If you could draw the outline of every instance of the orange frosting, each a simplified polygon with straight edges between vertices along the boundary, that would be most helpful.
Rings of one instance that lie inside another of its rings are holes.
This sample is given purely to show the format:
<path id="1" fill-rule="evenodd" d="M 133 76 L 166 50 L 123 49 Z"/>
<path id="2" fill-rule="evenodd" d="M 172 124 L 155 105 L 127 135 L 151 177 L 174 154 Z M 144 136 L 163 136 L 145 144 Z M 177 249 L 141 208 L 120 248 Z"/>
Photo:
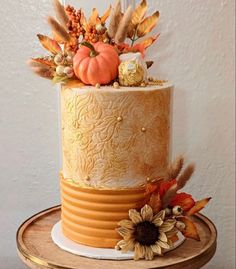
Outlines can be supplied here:
<path id="1" fill-rule="evenodd" d="M 123 219 L 127 219 L 129 209 L 136 208 L 145 199 L 144 188 L 111 190 L 105 189 L 93 189 L 81 187 L 73 184 L 62 178 L 61 181 L 62 217 L 61 215 L 63 233 L 68 238 L 78 243 L 90 246 L 104 248 L 114 248 L 117 243 L 121 238 L 115 229 L 118 227 L 118 222 Z"/>

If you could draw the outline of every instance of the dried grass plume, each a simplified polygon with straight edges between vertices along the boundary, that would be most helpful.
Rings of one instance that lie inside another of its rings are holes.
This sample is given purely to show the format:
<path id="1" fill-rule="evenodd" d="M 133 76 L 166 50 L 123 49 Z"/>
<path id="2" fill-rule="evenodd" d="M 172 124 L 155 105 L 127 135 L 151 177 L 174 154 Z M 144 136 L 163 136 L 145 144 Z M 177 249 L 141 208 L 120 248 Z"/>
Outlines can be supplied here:
<path id="1" fill-rule="evenodd" d="M 124 42 L 127 36 L 128 31 L 130 23 L 131 23 L 133 11 L 132 6 L 129 6 L 121 20 L 116 33 L 115 36 L 115 41 L 117 44 L 122 43 Z"/>
<path id="2" fill-rule="evenodd" d="M 50 17 L 49 18 L 48 16 L 47 21 L 51 28 L 53 32 L 55 32 L 61 39 L 62 40 L 65 42 L 69 42 L 70 40 L 70 36 L 67 32 L 65 28 L 57 22 L 54 18 Z"/>
<path id="3" fill-rule="evenodd" d="M 113 9 L 112 10 L 110 18 L 110 23 L 108 29 L 108 34 L 110 38 L 115 38 L 116 33 L 121 19 L 122 17 L 121 8 L 121 4 L 120 0 L 117 0 Z"/>
<path id="4" fill-rule="evenodd" d="M 53 6 L 55 11 L 56 17 L 60 24 L 66 29 L 67 29 L 67 24 L 69 20 L 69 19 L 65 11 L 65 9 L 63 5 L 61 4 L 59 0 L 52 0 Z"/>

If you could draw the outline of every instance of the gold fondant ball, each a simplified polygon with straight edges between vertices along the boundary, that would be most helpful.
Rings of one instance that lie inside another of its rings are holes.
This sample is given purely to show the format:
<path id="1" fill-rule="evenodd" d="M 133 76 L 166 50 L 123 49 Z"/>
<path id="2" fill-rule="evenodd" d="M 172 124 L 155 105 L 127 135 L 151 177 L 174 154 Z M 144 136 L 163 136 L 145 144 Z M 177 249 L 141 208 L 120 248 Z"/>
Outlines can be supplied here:
<path id="1" fill-rule="evenodd" d="M 133 60 L 129 61 L 126 61 L 122 62 L 119 66 L 119 81 L 120 85 L 125 86 L 138 86 L 143 82 L 145 73 L 143 68 L 137 61 Z"/>

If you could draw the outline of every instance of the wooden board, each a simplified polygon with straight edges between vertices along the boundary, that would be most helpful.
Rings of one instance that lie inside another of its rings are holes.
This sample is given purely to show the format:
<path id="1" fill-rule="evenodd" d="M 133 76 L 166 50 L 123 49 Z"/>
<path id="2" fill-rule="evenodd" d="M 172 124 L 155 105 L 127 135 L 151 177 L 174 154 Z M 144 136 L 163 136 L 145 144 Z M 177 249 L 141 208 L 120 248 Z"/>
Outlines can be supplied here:
<path id="1" fill-rule="evenodd" d="M 147 261 L 143 260 L 137 261 L 130 260 L 126 261 L 119 261 L 99 260 L 89 259 L 71 254 L 62 250 L 53 243 L 50 234 L 53 226 L 60 218 L 60 206 L 56 206 L 39 213 L 24 222 L 17 231 L 17 241 L 18 253 L 23 262 L 30 268 L 35 269 L 55 268 L 56 269 L 93 269 L 91 268 L 102 269 L 106 268 L 113 269 L 118 269 L 122 268 L 133 269 L 158 269 L 162 268 L 169 269 L 199 269 L 204 265 L 214 256 L 216 248 L 216 240 L 217 234 L 216 229 L 212 222 L 204 216 L 198 213 L 193 219 L 199 229 L 201 241 L 199 242 L 193 240 L 187 239 L 184 244 L 177 249 L 168 253 L 163 257 L 157 257 L 152 261 Z"/>

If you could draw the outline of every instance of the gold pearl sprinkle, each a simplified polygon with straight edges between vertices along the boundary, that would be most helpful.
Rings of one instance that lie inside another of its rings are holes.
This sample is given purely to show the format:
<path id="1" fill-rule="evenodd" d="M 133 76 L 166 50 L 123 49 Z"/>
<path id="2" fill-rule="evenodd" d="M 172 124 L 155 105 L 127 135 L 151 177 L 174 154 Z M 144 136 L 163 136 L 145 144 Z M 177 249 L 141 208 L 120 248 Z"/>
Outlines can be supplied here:
<path id="1" fill-rule="evenodd" d="M 141 130 L 142 132 L 146 132 L 146 128 L 144 127 L 142 127 Z"/>
<path id="2" fill-rule="evenodd" d="M 150 177 L 147 177 L 146 180 L 147 182 L 151 182 L 151 181 Z"/>
<path id="3" fill-rule="evenodd" d="M 144 82 L 142 82 L 140 86 L 142 87 L 146 87 L 146 83 Z"/>
<path id="4" fill-rule="evenodd" d="M 98 90 L 101 86 L 98 82 L 95 86 Z"/>
<path id="5" fill-rule="evenodd" d="M 85 178 L 85 181 L 89 181 L 90 179 L 89 175 L 88 177 L 87 175 Z"/>
<path id="6" fill-rule="evenodd" d="M 114 81 L 113 86 L 115 89 L 119 89 L 120 87 L 119 83 L 117 82 L 115 82 Z"/>
<path id="7" fill-rule="evenodd" d="M 120 122 L 124 119 L 120 116 L 118 118 L 117 116 L 117 121 Z"/>

